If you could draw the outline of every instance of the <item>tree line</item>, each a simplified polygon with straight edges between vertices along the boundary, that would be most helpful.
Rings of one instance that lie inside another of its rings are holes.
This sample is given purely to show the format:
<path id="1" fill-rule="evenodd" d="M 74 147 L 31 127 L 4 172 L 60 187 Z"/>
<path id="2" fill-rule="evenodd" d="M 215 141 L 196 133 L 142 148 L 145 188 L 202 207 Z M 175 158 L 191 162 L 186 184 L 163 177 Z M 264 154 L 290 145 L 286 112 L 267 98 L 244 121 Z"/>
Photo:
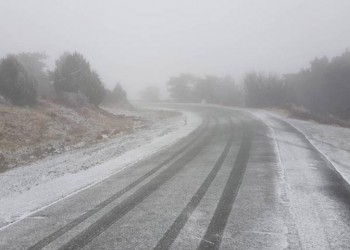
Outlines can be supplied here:
<path id="1" fill-rule="evenodd" d="M 299 108 L 316 115 L 325 116 L 331 116 L 345 120 L 350 119 L 350 53 L 347 49 L 344 53 L 331 59 L 325 57 L 312 60 L 309 67 L 301 70 L 297 73 L 287 74 L 283 76 L 279 76 L 275 74 L 268 74 L 261 72 L 250 72 L 245 75 L 242 86 L 237 85 L 233 79 L 229 77 L 223 77 L 209 76 L 202 78 L 187 74 L 183 74 L 179 76 L 170 78 L 167 84 L 170 95 L 172 99 L 180 102 L 199 102 L 203 101 L 213 103 L 228 105 L 245 105 L 246 107 L 261 108 Z"/>
<path id="2" fill-rule="evenodd" d="M 253 72 L 246 75 L 244 82 L 246 101 L 247 106 L 254 107 L 280 107 L 293 105 L 301 107 L 317 115 L 329 115 L 343 119 L 350 119 L 350 52 L 346 51 L 339 56 L 329 59 L 326 57 L 320 58 L 316 58 L 310 62 L 310 66 L 306 69 L 302 69 L 299 73 L 287 74 L 282 77 L 261 74 Z"/>
<path id="3" fill-rule="evenodd" d="M 9 55 L 0 61 L 0 96 L 13 104 L 23 106 L 27 105 L 32 106 L 36 104 L 38 98 L 57 100 L 74 105 L 82 105 L 91 104 L 96 106 L 100 104 L 104 101 L 109 102 L 117 102 L 126 100 L 126 93 L 123 89 L 120 84 L 117 84 L 112 91 L 105 88 L 97 72 L 91 68 L 90 63 L 86 60 L 82 54 L 76 52 L 72 53 L 66 52 L 58 58 L 55 63 L 55 67 L 53 71 L 48 70 L 45 61 L 48 56 L 44 53 L 23 53 L 15 55 Z"/>
<path id="4" fill-rule="evenodd" d="M 213 103 L 225 105 L 238 105 L 242 102 L 242 98 L 241 91 L 239 87 L 232 78 L 228 76 L 224 77 L 212 76 L 200 77 L 190 74 L 182 74 L 176 77 L 171 77 L 167 83 L 171 98 L 177 101 L 182 102 L 200 102 Z"/>

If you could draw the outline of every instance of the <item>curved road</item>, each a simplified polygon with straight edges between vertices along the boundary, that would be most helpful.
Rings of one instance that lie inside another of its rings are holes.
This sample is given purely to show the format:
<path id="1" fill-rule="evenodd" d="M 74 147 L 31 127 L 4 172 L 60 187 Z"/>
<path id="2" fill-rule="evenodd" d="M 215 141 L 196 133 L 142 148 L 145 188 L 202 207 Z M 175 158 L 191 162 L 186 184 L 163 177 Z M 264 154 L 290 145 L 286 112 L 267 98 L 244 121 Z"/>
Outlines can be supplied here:
<path id="1" fill-rule="evenodd" d="M 298 146 L 309 152 L 308 156 L 318 167 L 317 173 L 313 169 L 283 168 L 276 150 L 275 140 L 265 124 L 244 112 L 211 107 L 191 106 L 182 106 L 203 116 L 203 124 L 189 136 L 163 151 L 118 173 L 102 182 L 71 197 L 55 204 L 5 229 L 0 232 L 0 249 L 211 249 L 347 249 L 350 245 L 349 229 L 350 215 L 350 188 L 329 165 L 297 131 L 280 121 L 281 130 L 292 134 L 303 144 Z M 321 223 L 323 232 L 321 238 L 311 229 Z M 338 225 L 338 220 L 342 220 L 342 226 Z M 314 218 L 320 220 L 315 224 Z M 312 198 L 313 203 L 307 202 Z"/>

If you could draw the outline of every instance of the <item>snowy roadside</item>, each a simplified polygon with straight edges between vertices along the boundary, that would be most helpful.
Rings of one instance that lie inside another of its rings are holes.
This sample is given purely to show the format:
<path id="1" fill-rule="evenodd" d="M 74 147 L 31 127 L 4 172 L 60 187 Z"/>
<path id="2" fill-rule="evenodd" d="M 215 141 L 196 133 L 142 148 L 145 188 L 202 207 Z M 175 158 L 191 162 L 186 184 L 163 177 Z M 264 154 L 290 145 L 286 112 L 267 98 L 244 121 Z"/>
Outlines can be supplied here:
<path id="1" fill-rule="evenodd" d="M 91 186 L 103 180 L 140 160 L 145 158 L 160 150 L 173 144 L 193 131 L 200 125 L 202 121 L 200 117 L 190 112 L 182 112 L 182 115 L 161 119 L 152 118 L 152 112 L 148 111 L 142 111 L 147 113 L 149 121 L 149 126 L 138 128 L 134 133 L 120 136 L 116 138 L 108 140 L 84 149 L 80 149 L 49 157 L 32 164 L 23 167 L 19 167 L 0 174 L 0 230 L 8 225 L 28 216 L 33 213 Z"/>
<path id="2" fill-rule="evenodd" d="M 350 182 L 350 129 L 341 127 L 334 125 L 327 125 L 321 124 L 311 121 L 300 120 L 291 118 L 285 115 L 270 111 L 254 110 L 249 110 L 249 112 L 264 121 L 269 127 L 274 126 L 274 118 L 280 119 L 290 124 L 306 137 L 319 152 L 330 161 L 335 168 L 349 184 Z"/>

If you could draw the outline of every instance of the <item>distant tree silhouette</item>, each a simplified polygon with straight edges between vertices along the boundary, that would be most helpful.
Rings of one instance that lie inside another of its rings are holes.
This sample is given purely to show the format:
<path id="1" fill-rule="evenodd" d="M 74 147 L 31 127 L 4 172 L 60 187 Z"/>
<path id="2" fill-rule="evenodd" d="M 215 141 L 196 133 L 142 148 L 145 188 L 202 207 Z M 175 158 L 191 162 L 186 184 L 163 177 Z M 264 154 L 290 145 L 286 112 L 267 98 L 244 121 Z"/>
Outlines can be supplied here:
<path id="1" fill-rule="evenodd" d="M 244 80 L 245 94 L 246 105 L 249 107 L 279 107 L 291 101 L 291 97 L 289 96 L 288 87 L 285 83 L 285 80 L 277 76 L 272 74 L 266 75 L 263 73 L 251 72 L 246 75 Z"/>
<path id="2" fill-rule="evenodd" d="M 350 52 L 347 50 L 341 55 L 330 60 L 326 57 L 313 59 L 310 64 L 310 68 L 302 70 L 296 74 L 290 74 L 286 76 L 286 80 L 289 87 L 294 93 L 294 103 L 297 105 L 302 106 L 315 113 L 327 115 L 328 114 L 344 119 L 350 119 Z"/>
<path id="3" fill-rule="evenodd" d="M 36 80 L 37 84 L 36 85 L 36 90 L 37 94 L 41 97 L 52 98 L 54 97 L 54 89 L 51 83 L 47 69 L 47 65 L 44 61 L 48 59 L 48 56 L 44 53 L 22 53 L 14 55 L 26 69 Z"/>
<path id="4" fill-rule="evenodd" d="M 203 102 L 219 104 L 232 105 L 240 105 L 242 102 L 242 95 L 240 90 L 235 84 L 234 80 L 230 77 L 222 77 L 214 76 L 198 77 L 193 75 L 187 74 L 183 74 L 177 77 L 171 77 L 168 83 L 169 88 L 170 96 L 177 101 L 182 102 Z"/>
<path id="5" fill-rule="evenodd" d="M 245 91 L 246 105 L 250 107 L 280 107 L 284 105 L 291 104 L 302 107 L 312 113 L 317 115 L 334 116 L 343 119 L 350 119 L 350 53 L 347 49 L 344 53 L 330 60 L 326 57 L 316 58 L 310 62 L 310 67 L 306 69 L 302 69 L 299 73 L 287 74 L 282 78 L 272 75 L 266 75 L 262 73 L 251 72 L 247 74 L 244 81 Z"/>
<path id="6" fill-rule="evenodd" d="M 220 104 L 232 106 L 237 106 L 242 105 L 243 99 L 242 93 L 240 88 L 236 85 L 234 79 L 228 76 L 227 76 L 220 79 L 220 84 L 219 84 L 216 89 L 217 95 L 216 99 L 218 100 L 216 102 Z"/>
<path id="7" fill-rule="evenodd" d="M 169 92 L 170 92 L 170 97 L 177 101 L 182 102 L 189 102 L 194 101 L 193 91 L 194 87 L 196 84 L 197 78 L 194 76 L 190 74 L 181 74 L 180 76 L 176 77 L 171 77 L 167 83 Z"/>
<path id="8" fill-rule="evenodd" d="M 0 62 L 0 94 L 9 99 L 13 104 L 20 105 L 34 105 L 36 102 L 37 93 L 36 92 L 35 85 L 37 84 L 34 77 L 32 77 L 22 64 L 17 60 L 15 56 L 8 56 Z"/>
<path id="9" fill-rule="evenodd" d="M 218 77 L 214 76 L 207 76 L 204 78 L 197 78 L 197 79 L 193 92 L 194 92 L 194 96 L 200 101 L 204 101 L 210 103 L 215 103 L 215 102 L 217 98 L 217 90 L 220 80 Z"/>
<path id="10" fill-rule="evenodd" d="M 81 91 L 88 99 L 88 100 L 91 104 L 98 105 L 103 102 L 106 93 L 105 89 L 102 83 L 98 74 L 94 71 L 92 71 L 87 82 L 81 86 Z"/>
<path id="11" fill-rule="evenodd" d="M 121 84 L 117 83 L 113 89 L 114 90 L 107 90 L 106 96 L 105 98 L 105 102 L 108 103 L 118 103 L 127 102 L 127 94 L 123 88 L 122 88 Z"/>
<path id="12" fill-rule="evenodd" d="M 64 53 L 56 62 L 56 67 L 53 73 L 54 82 L 54 86 L 57 93 L 59 96 L 65 92 L 82 93 L 87 97 L 89 102 L 95 105 L 99 105 L 102 101 L 105 94 L 105 89 L 97 73 L 91 70 L 90 65 L 84 57 L 76 52 L 72 54 L 68 53 Z"/>

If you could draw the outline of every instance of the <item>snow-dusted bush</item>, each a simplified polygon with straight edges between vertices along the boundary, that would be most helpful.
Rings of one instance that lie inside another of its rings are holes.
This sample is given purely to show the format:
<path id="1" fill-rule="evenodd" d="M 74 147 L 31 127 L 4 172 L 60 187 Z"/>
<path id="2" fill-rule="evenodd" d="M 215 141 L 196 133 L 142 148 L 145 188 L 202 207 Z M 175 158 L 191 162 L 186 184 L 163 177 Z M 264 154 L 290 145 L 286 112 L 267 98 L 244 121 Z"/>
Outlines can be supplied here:
<path id="1" fill-rule="evenodd" d="M 112 91 L 107 89 L 106 92 L 105 102 L 108 103 L 118 103 L 127 102 L 127 94 L 120 84 L 118 82 L 113 89 Z"/>
<path id="2" fill-rule="evenodd" d="M 24 66 L 31 76 L 33 76 L 37 82 L 36 86 L 36 90 L 38 97 L 49 99 L 54 99 L 55 95 L 53 84 L 51 83 L 47 65 L 45 61 L 49 58 L 45 53 L 41 52 L 36 52 L 34 53 L 22 53 L 14 55 L 19 62 Z"/>
<path id="3" fill-rule="evenodd" d="M 66 105 L 70 107 L 80 107 L 88 105 L 89 102 L 87 97 L 81 93 L 79 91 L 78 93 L 72 92 L 62 92 L 60 95 L 60 100 Z"/>
<path id="4" fill-rule="evenodd" d="M 37 95 L 35 87 L 36 83 L 35 79 L 31 76 L 19 61 L 13 56 L 8 56 L 0 62 L 0 95 L 1 95 L 10 100 L 13 104 L 20 105 L 32 105 L 36 103 L 36 99 Z"/>
<path id="5" fill-rule="evenodd" d="M 305 120 L 312 120 L 322 124 L 338 125 L 344 127 L 350 127 L 350 122 L 348 121 L 342 120 L 330 114 L 324 115 L 326 114 L 319 114 L 312 112 L 308 110 L 303 107 L 292 105 L 291 106 L 287 108 L 291 116 L 298 119 Z"/>
<path id="6" fill-rule="evenodd" d="M 84 57 L 80 54 L 76 52 L 72 54 L 68 53 L 63 54 L 56 62 L 56 67 L 53 73 L 54 83 L 54 87 L 58 96 L 62 96 L 62 93 L 68 93 L 66 92 L 77 93 L 81 93 L 85 95 L 91 104 L 98 105 L 102 102 L 105 95 L 105 89 L 97 73 L 91 70 L 90 65 Z"/>

